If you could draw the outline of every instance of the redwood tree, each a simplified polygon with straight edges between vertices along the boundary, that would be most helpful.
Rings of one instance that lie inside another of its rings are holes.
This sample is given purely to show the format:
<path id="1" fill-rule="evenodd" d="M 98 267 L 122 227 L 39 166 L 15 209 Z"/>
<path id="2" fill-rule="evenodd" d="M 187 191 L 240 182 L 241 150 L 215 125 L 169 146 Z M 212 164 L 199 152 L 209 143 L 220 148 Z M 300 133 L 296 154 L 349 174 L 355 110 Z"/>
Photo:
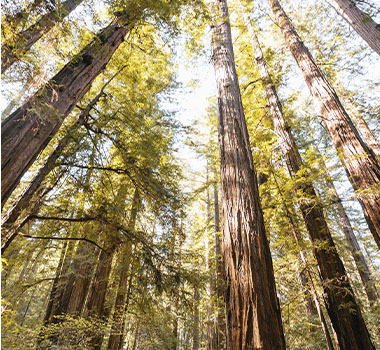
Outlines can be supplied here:
<path id="1" fill-rule="evenodd" d="M 226 0 L 214 0 L 213 5 L 214 22 L 212 26 L 213 60 L 216 78 L 218 106 L 218 126 L 221 174 L 221 182 L 223 197 L 223 258 L 225 267 L 226 287 L 225 297 L 226 305 L 227 349 L 285 349 L 285 343 L 280 308 L 276 292 L 272 261 L 265 231 L 262 210 L 259 198 L 256 174 L 253 164 L 251 150 L 235 67 L 230 25 L 228 19 L 228 9 Z"/>

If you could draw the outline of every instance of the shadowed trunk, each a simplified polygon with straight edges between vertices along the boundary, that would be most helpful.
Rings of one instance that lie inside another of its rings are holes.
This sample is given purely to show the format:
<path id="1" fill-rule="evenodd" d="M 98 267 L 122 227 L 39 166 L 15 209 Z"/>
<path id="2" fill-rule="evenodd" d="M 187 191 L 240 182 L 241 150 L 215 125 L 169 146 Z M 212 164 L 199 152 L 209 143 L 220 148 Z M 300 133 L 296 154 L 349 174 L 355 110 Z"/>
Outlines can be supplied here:
<path id="1" fill-rule="evenodd" d="M 356 301 L 343 264 L 337 253 L 332 237 L 324 217 L 322 206 L 316 194 L 312 183 L 307 180 L 303 180 L 302 184 L 296 185 L 296 190 L 305 193 L 302 197 L 307 198 L 298 201 L 310 238 L 314 245 L 313 252 L 317 262 L 322 280 L 324 291 L 326 295 L 327 309 L 334 328 L 338 336 L 340 349 L 373 349 L 369 334 Z M 302 166 L 302 160 L 289 126 L 287 124 L 282 111 L 282 107 L 275 88 L 268 73 L 260 46 L 257 38 L 251 30 L 256 59 L 264 85 L 265 94 L 267 98 L 274 127 L 279 139 L 282 152 L 286 160 L 288 170 L 292 178 L 297 178 L 297 174 Z"/>
<path id="2" fill-rule="evenodd" d="M 314 61 L 312 56 L 298 35 L 286 14 L 281 7 L 278 0 L 268 0 L 275 15 L 276 21 L 284 36 L 286 42 L 304 76 L 306 82 L 313 97 L 319 105 L 324 125 L 335 147 L 356 192 L 357 197 L 363 209 L 366 220 L 378 246 L 380 247 L 380 164 L 377 160 L 374 152 L 365 144 L 345 110 L 335 92 L 319 68 Z"/>
<path id="3" fill-rule="evenodd" d="M 27 171 L 35 159 L 46 146 L 52 137 L 56 134 L 64 120 L 74 108 L 78 102 L 90 88 L 92 82 L 105 67 L 116 50 L 123 41 L 129 27 L 125 20 L 114 19 L 109 26 L 101 31 L 90 44 L 89 44 L 41 89 L 23 105 L 2 122 L 2 151 L 2 204 L 6 201 L 21 179 L 22 175 Z"/>
<path id="4" fill-rule="evenodd" d="M 265 232 L 263 216 L 259 198 L 256 174 L 253 165 L 252 156 L 245 118 L 243 110 L 234 60 L 230 25 L 228 21 L 228 8 L 225 0 L 214 0 L 213 5 L 214 22 L 212 28 L 213 56 L 217 88 L 218 108 L 218 126 L 221 172 L 221 181 L 223 197 L 223 257 L 225 269 L 226 285 L 225 299 L 226 303 L 227 349 L 286 349 L 279 303 L 276 292 L 272 261 L 267 238 Z"/>
<path id="5" fill-rule="evenodd" d="M 43 16 L 34 24 L 22 32 L 16 34 L 12 42 L 4 42 L 1 49 L 1 57 L 2 55 L 1 66 L 2 72 L 5 72 L 10 66 L 21 58 L 42 36 L 50 31 L 56 24 L 60 22 L 76 8 L 83 0 L 67 0 Z"/>
<path id="6" fill-rule="evenodd" d="M 369 15 L 358 8 L 353 0 L 324 0 L 328 3 L 333 7 L 336 11 L 367 43 L 379 56 L 380 54 L 380 25 L 375 22 Z"/>

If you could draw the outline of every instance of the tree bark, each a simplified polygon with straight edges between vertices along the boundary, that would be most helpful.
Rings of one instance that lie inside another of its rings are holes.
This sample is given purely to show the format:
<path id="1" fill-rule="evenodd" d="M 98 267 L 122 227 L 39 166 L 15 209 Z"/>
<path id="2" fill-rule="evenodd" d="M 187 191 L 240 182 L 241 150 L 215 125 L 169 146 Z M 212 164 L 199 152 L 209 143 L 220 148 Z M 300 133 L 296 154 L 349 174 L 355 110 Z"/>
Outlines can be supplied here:
<path id="1" fill-rule="evenodd" d="M 223 197 L 223 253 L 226 281 L 226 298 L 227 349 L 286 349 L 279 303 L 276 292 L 272 261 L 267 238 L 265 232 L 263 216 L 259 198 L 257 180 L 253 163 L 246 123 L 242 105 L 238 81 L 235 67 L 227 4 L 226 0 L 213 0 L 214 23 L 212 27 L 213 57 L 216 78 L 218 105 L 218 127 L 221 170 L 221 181 Z"/>
<path id="2" fill-rule="evenodd" d="M 132 242 L 128 241 L 124 245 L 121 250 L 120 271 L 120 278 L 115 304 L 111 329 L 111 334 L 108 343 L 108 350 L 118 350 L 123 338 L 123 332 L 120 331 L 124 328 L 125 317 L 124 316 L 126 309 L 126 299 L 128 288 L 128 277 L 132 272 L 130 268 L 132 256 Z M 141 198 L 138 189 L 135 189 L 128 226 L 129 231 L 133 231 L 135 228 L 138 212 L 140 208 Z"/>
<path id="3" fill-rule="evenodd" d="M 343 19 L 347 22 L 378 55 L 380 55 L 380 25 L 375 22 L 369 15 L 358 8 L 353 0 L 326 0 L 326 2 L 330 4 Z"/>
<path id="4" fill-rule="evenodd" d="M 59 23 L 77 7 L 83 0 L 66 0 L 65 2 L 59 5 L 49 12 L 41 17 L 38 21 L 22 32 L 16 34 L 12 42 L 4 43 L 1 50 L 2 59 L 1 62 L 1 70 L 4 72 L 13 64 L 21 58 L 43 35 L 47 33 L 58 23 Z"/>
<path id="5" fill-rule="evenodd" d="M 375 154 L 362 139 L 344 108 L 335 92 L 319 68 L 314 61 L 312 56 L 298 35 L 295 29 L 284 11 L 277 0 L 268 0 L 275 15 L 276 21 L 284 36 L 286 42 L 304 76 L 305 80 L 314 99 L 319 104 L 324 125 L 342 161 L 349 178 L 356 192 L 358 200 L 362 206 L 366 220 L 378 246 L 380 247 L 380 164 L 376 158 Z"/>
<path id="6" fill-rule="evenodd" d="M 121 20 L 117 18 L 106 28 L 101 31 L 90 44 L 89 44 L 70 62 L 27 102 L 2 122 L 2 196 L 4 203 L 21 179 L 22 175 L 26 172 L 38 155 L 46 146 L 50 140 L 57 132 L 65 119 L 88 90 L 96 77 L 103 70 L 118 47 L 122 43 L 132 21 L 128 24 L 126 19 Z"/>
<path id="7" fill-rule="evenodd" d="M 340 349 L 373 349 L 369 334 L 356 301 L 343 264 L 338 255 L 323 213 L 322 207 L 317 197 L 312 183 L 304 179 L 302 184 L 296 185 L 297 192 L 301 190 L 306 198 L 298 201 L 310 238 L 314 245 L 313 252 L 317 261 L 327 300 L 327 309 L 334 328 L 338 336 Z M 292 178 L 297 178 L 297 174 L 302 166 L 302 160 L 292 134 L 283 114 L 281 102 L 278 97 L 276 89 L 267 70 L 263 54 L 257 38 L 251 27 L 250 29 L 252 42 L 255 52 L 255 57 L 264 85 L 264 89 L 268 102 L 271 116 L 276 133 L 279 138 L 281 150 L 285 158 L 289 173 Z M 250 26 L 249 18 L 247 21 L 248 26 Z"/>

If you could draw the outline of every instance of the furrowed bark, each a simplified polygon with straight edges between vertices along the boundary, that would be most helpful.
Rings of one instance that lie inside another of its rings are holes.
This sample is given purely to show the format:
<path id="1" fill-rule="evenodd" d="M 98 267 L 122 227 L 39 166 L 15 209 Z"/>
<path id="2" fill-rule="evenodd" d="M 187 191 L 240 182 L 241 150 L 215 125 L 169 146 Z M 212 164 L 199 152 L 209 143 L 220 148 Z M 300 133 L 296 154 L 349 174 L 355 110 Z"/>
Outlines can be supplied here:
<path id="1" fill-rule="evenodd" d="M 2 45 L 1 54 L 2 55 L 1 66 L 2 72 L 5 72 L 8 68 L 22 57 L 42 36 L 50 31 L 56 24 L 60 22 L 76 8 L 83 0 L 68 0 L 59 5 L 48 13 L 44 15 L 35 23 L 25 30 L 17 34 L 16 35 L 12 42 L 6 42 Z"/>
<path id="2" fill-rule="evenodd" d="M 221 181 L 223 197 L 223 253 L 226 282 L 226 298 L 227 349 L 286 349 L 279 303 L 276 292 L 272 261 L 265 231 L 262 211 L 259 199 L 257 180 L 252 158 L 247 128 L 244 115 L 234 60 L 230 25 L 228 21 L 228 8 L 225 0 L 214 0 L 212 4 L 215 18 L 212 28 L 213 56 L 217 88 L 218 108 L 218 127 L 221 170 Z"/>
<path id="3" fill-rule="evenodd" d="M 74 108 L 78 102 L 90 88 L 92 82 L 105 67 L 123 40 L 130 27 L 126 20 L 114 19 L 108 27 L 104 29 L 70 62 L 27 102 L 10 115 L 2 124 L 2 204 L 6 201 L 25 173 L 39 154 L 46 146 L 52 137 L 56 134 L 64 120 Z"/>
<path id="4" fill-rule="evenodd" d="M 380 164 L 375 154 L 362 139 L 347 113 L 343 107 L 338 97 L 322 72 L 316 64 L 311 54 L 298 35 L 286 14 L 277 0 L 268 0 L 271 6 L 277 23 L 283 34 L 286 42 L 304 76 L 305 81 L 309 88 L 311 94 L 320 107 L 322 120 L 327 131 L 336 149 L 351 182 L 356 192 L 357 197 L 363 209 L 366 220 L 377 244 L 380 249 Z"/>
<path id="5" fill-rule="evenodd" d="M 301 190 L 306 198 L 298 201 L 310 238 L 314 246 L 313 253 L 317 261 L 327 302 L 326 306 L 334 328 L 338 336 L 339 344 L 341 349 L 374 349 L 371 340 L 359 307 L 356 301 L 343 264 L 338 254 L 326 221 L 324 217 L 322 206 L 318 199 L 312 183 L 307 180 L 303 180 L 302 184 L 296 185 L 297 191 Z M 302 165 L 302 160 L 292 134 L 283 114 L 281 102 L 278 97 L 276 89 L 267 70 L 261 48 L 255 34 L 251 28 L 251 37 L 255 52 L 255 58 L 261 74 L 273 124 L 279 139 L 282 152 L 285 158 L 289 173 L 292 178 L 297 178 L 297 174 Z M 250 24 L 248 19 L 246 24 Z"/>
<path id="6" fill-rule="evenodd" d="M 333 7 L 336 11 L 367 43 L 379 56 L 380 54 L 380 25 L 375 22 L 369 15 L 358 8 L 353 0 L 324 0 L 328 3 Z"/>

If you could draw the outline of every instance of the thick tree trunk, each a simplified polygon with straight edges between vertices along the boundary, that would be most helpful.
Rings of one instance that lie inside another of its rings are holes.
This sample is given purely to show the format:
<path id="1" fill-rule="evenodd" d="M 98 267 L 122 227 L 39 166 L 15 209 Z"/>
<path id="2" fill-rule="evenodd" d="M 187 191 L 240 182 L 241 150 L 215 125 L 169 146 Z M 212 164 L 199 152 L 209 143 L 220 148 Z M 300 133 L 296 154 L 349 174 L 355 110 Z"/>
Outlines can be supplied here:
<path id="1" fill-rule="evenodd" d="M 15 38 L 10 42 L 3 43 L 1 51 L 2 60 L 1 61 L 1 70 L 4 72 L 14 63 L 20 59 L 42 36 L 50 31 L 56 24 L 60 22 L 76 8 L 83 0 L 66 0 L 64 3 L 60 4 L 55 8 L 43 16 L 34 24 L 20 33 L 16 34 Z"/>
<path id="2" fill-rule="evenodd" d="M 314 61 L 312 56 L 298 35 L 295 29 L 284 11 L 277 0 L 269 0 L 277 22 L 284 36 L 288 46 L 303 74 L 306 82 L 313 97 L 320 107 L 323 123 L 341 159 L 363 209 L 366 220 L 378 246 L 380 247 L 380 165 L 374 153 L 361 138 L 350 118 L 344 109 L 335 92 L 319 68 Z"/>
<path id="3" fill-rule="evenodd" d="M 340 198 L 336 190 L 334 183 L 329 174 L 325 163 L 321 154 L 320 155 L 321 164 L 325 174 L 325 180 L 331 193 L 332 200 L 336 205 L 341 226 L 344 234 L 349 245 L 351 254 L 354 260 L 369 302 L 372 304 L 380 299 L 375 286 L 372 281 L 370 271 L 366 260 L 363 255 L 352 226 L 348 216 Z"/>
<path id="4" fill-rule="evenodd" d="M 115 19 L 109 26 L 101 31 L 90 44 L 89 44 L 70 62 L 27 102 L 8 117 L 2 124 L 2 180 L 2 201 L 6 201 L 21 179 L 22 175 L 26 172 L 38 155 L 46 146 L 52 137 L 56 134 L 64 120 L 74 108 L 78 102 L 90 88 L 92 82 L 105 67 L 116 50 L 123 41 L 129 27 L 125 20 Z"/>
<path id="5" fill-rule="evenodd" d="M 133 273 L 130 268 L 132 257 L 132 242 L 128 241 L 123 246 L 121 250 L 120 271 L 120 278 L 115 304 L 111 329 L 111 334 L 108 343 L 108 350 L 118 350 L 123 338 L 123 332 L 121 331 L 124 327 L 125 318 L 124 316 L 126 308 L 126 299 L 128 288 L 128 276 Z M 140 195 L 138 189 L 135 189 L 134 196 L 132 202 L 131 212 L 128 225 L 128 229 L 131 231 L 135 230 L 136 221 L 141 201 Z"/>
<path id="6" fill-rule="evenodd" d="M 259 198 L 256 174 L 253 164 L 250 145 L 235 66 L 227 4 L 225 0 L 213 0 L 214 23 L 212 27 L 213 57 L 216 78 L 218 105 L 218 127 L 221 169 L 221 181 L 223 197 L 223 253 L 226 281 L 226 299 L 227 349 L 286 349 L 279 302 L 277 297 L 271 256 L 265 231 L 262 211 Z"/>
<path id="7" fill-rule="evenodd" d="M 340 349 L 373 349 L 369 334 L 356 301 L 344 267 L 338 255 L 323 213 L 322 207 L 317 197 L 311 181 L 304 180 L 302 185 L 297 185 L 297 191 L 303 191 L 307 200 L 298 201 L 310 238 L 314 245 L 313 252 L 317 261 L 327 299 L 327 309 L 334 328 L 338 336 Z M 253 44 L 255 51 L 255 56 L 263 82 L 275 131 L 279 138 L 281 150 L 285 158 L 290 176 L 295 179 L 302 165 L 302 160 L 289 127 L 286 122 L 282 111 L 282 107 L 275 88 L 268 73 L 260 46 L 254 32 L 250 29 Z"/>
<path id="8" fill-rule="evenodd" d="M 370 16 L 358 8 L 353 0 L 326 0 L 336 11 L 367 43 L 376 53 L 380 55 L 380 25 L 375 22 Z"/>

